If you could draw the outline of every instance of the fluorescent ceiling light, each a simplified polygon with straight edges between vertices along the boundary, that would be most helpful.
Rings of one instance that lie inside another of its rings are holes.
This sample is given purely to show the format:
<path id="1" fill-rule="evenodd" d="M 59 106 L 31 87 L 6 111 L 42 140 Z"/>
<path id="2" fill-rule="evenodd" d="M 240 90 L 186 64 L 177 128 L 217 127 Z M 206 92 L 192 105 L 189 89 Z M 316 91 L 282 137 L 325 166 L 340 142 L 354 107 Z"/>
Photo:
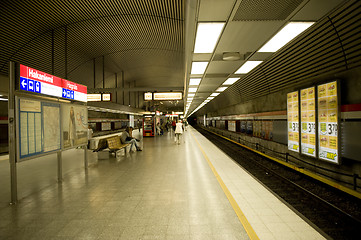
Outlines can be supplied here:
<path id="1" fill-rule="evenodd" d="M 192 62 L 192 67 L 191 74 L 203 74 L 208 64 L 208 62 Z"/>
<path id="2" fill-rule="evenodd" d="M 207 100 L 211 100 L 215 98 L 213 97 L 208 97 Z"/>
<path id="3" fill-rule="evenodd" d="M 213 52 L 215 47 L 223 28 L 225 23 L 199 23 L 197 29 L 196 40 L 195 42 L 194 53 L 211 53 Z"/>
<path id="4" fill-rule="evenodd" d="M 8 101 L 8 99 L 4 98 L 0 98 L 0 101 Z"/>
<path id="5" fill-rule="evenodd" d="M 213 93 L 209 96 L 215 97 L 219 95 L 221 93 Z"/>
<path id="6" fill-rule="evenodd" d="M 196 86 L 198 86 L 201 80 L 201 78 L 191 78 L 189 82 L 189 85 Z"/>
<path id="7" fill-rule="evenodd" d="M 226 87 L 220 87 L 215 91 L 220 92 L 222 92 L 228 88 Z"/>
<path id="8" fill-rule="evenodd" d="M 238 80 L 240 79 L 238 78 L 229 78 L 222 84 L 225 85 L 231 85 L 237 81 Z"/>
<path id="9" fill-rule="evenodd" d="M 249 72 L 256 67 L 261 63 L 263 62 L 261 61 L 248 61 L 246 62 L 234 73 L 239 74 L 245 74 Z"/>
<path id="10" fill-rule="evenodd" d="M 293 39 L 312 25 L 315 23 L 313 22 L 290 22 L 283 28 L 272 38 L 257 52 L 275 52 L 281 48 Z"/>
<path id="11" fill-rule="evenodd" d="M 197 88 L 189 88 L 188 91 L 190 93 L 195 93 L 197 90 Z"/>
<path id="12" fill-rule="evenodd" d="M 196 95 L 193 93 L 188 93 L 188 97 L 194 97 Z"/>

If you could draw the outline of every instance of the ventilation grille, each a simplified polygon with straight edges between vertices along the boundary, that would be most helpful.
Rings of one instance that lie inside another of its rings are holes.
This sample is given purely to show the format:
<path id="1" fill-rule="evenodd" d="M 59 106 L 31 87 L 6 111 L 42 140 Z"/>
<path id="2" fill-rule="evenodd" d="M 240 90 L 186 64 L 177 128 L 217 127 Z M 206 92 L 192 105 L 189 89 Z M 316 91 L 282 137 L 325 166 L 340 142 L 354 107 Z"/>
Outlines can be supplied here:
<path id="1" fill-rule="evenodd" d="M 205 106 L 200 113 L 213 112 L 225 107 L 242 103 L 276 92 L 290 88 L 296 88 L 316 83 L 321 80 L 323 76 L 328 76 L 354 68 L 361 66 L 361 1 L 351 1 L 327 17 L 322 20 L 293 42 L 285 47 L 283 51 L 273 54 L 271 58 L 230 87 L 215 99 Z"/>
<path id="2" fill-rule="evenodd" d="M 234 16 L 233 21 L 257 21 L 278 20 L 284 20 L 301 4 L 302 0 L 242 0 L 236 13 Z"/>

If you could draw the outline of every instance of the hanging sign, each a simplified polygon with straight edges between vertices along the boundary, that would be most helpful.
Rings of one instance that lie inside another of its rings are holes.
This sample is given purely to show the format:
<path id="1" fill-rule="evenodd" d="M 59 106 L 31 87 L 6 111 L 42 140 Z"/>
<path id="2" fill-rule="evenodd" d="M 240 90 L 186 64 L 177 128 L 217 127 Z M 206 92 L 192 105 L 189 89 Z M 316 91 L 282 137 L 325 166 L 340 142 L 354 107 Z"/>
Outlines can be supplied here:
<path id="1" fill-rule="evenodd" d="M 319 158 L 336 163 L 339 163 L 338 144 L 338 106 L 337 85 L 337 81 L 335 81 L 330 83 L 319 85 L 317 89 L 318 93 L 318 126 Z"/>
<path id="2" fill-rule="evenodd" d="M 315 125 L 316 127 L 315 108 L 315 87 L 311 87 L 300 91 L 301 105 L 301 153 L 305 154 L 309 156 L 316 157 L 316 132 Z"/>
<path id="3" fill-rule="evenodd" d="M 287 109 L 288 129 L 288 149 L 292 151 L 299 152 L 299 112 L 299 108 L 298 91 L 296 91 L 287 94 Z"/>
<path id="4" fill-rule="evenodd" d="M 42 94 L 57 97 L 61 97 L 69 99 L 78 101 L 87 102 L 87 87 L 83 85 L 72 82 L 46 73 L 20 64 L 20 90 Z"/>

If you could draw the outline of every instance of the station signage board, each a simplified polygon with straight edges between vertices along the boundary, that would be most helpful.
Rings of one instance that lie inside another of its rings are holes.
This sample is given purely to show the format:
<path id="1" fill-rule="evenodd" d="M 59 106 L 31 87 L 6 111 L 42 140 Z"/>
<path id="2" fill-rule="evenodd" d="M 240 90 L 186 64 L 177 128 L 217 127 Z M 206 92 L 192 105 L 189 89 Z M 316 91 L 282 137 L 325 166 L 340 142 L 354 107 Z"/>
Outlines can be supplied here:
<path id="1" fill-rule="evenodd" d="M 154 93 L 153 96 L 154 99 L 152 100 L 181 100 L 182 98 L 182 93 L 180 92 L 162 92 L 160 93 Z"/>
<path id="2" fill-rule="evenodd" d="M 147 92 L 145 93 L 144 94 L 144 100 L 147 101 L 153 100 L 153 94 L 151 92 Z"/>
<path id="3" fill-rule="evenodd" d="M 100 101 L 102 100 L 102 96 L 99 92 L 98 94 L 87 94 L 87 100 L 88 102 L 93 101 Z"/>
<path id="4" fill-rule="evenodd" d="M 300 91 L 301 107 L 301 153 L 309 156 L 316 157 L 316 111 L 315 104 L 316 106 L 315 99 L 315 87 L 311 87 Z"/>
<path id="5" fill-rule="evenodd" d="M 339 106 L 338 102 L 338 98 L 337 81 L 317 86 L 318 96 L 318 139 L 319 149 L 318 158 L 329 161 L 336 163 L 339 163 L 338 136 Z"/>
<path id="6" fill-rule="evenodd" d="M 292 151 L 299 152 L 299 96 L 298 91 L 296 91 L 287 94 L 287 114 L 288 134 L 288 149 Z"/>
<path id="7" fill-rule="evenodd" d="M 109 93 L 103 93 L 102 96 L 102 101 L 110 101 L 111 99 L 111 94 Z"/>
<path id="8" fill-rule="evenodd" d="M 59 97 L 83 102 L 87 102 L 87 87 L 83 85 L 72 82 L 49 74 L 20 64 L 20 85 L 19 89 L 22 90 L 50 96 Z"/>

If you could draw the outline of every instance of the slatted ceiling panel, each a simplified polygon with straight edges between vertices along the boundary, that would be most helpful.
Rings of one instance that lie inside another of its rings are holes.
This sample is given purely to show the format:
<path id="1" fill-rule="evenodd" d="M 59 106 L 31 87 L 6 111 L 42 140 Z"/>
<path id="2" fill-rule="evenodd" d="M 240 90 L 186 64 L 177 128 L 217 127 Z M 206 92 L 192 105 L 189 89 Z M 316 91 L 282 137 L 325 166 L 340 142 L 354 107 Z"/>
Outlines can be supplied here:
<path id="1" fill-rule="evenodd" d="M 325 18 L 307 30 L 307 34 L 303 34 L 291 44 L 287 45 L 280 51 L 273 54 L 268 60 L 230 87 L 223 93 L 213 100 L 211 105 L 205 105 L 205 112 L 217 111 L 218 108 L 246 102 L 253 99 L 286 89 L 303 87 L 310 84 L 311 79 L 313 84 L 317 83 L 317 77 L 338 73 L 352 68 L 361 66 L 361 1 L 351 1 L 336 11 L 329 15 L 332 22 L 327 18 Z M 227 101 L 228 105 L 224 105 Z"/>
<path id="2" fill-rule="evenodd" d="M 284 20 L 301 4 L 303 0 L 242 0 L 238 8 L 238 9 L 233 18 L 233 21 L 257 21 L 278 20 Z"/>
<path id="3" fill-rule="evenodd" d="M 183 86 L 183 57 L 184 17 L 183 0 L 176 1 L 172 0 L 144 0 L 100 1 L 96 0 L 88 1 L 73 0 L 67 1 L 37 1 L 19 1 L 11 2 L 0 1 L 0 25 L 5 27 L 0 29 L 0 49 L 2 53 L 0 57 L 0 74 L 7 74 L 9 60 L 15 60 L 44 71 L 51 72 L 51 45 L 48 49 L 48 44 L 51 39 L 51 30 L 55 28 L 54 51 L 54 75 L 65 77 L 65 37 L 64 26 L 67 25 L 67 63 L 68 75 L 76 82 L 78 77 L 86 80 L 91 87 L 93 86 L 93 78 L 83 78 L 81 71 L 92 71 L 93 59 L 100 59 L 104 56 L 106 71 L 120 72 L 124 70 L 124 75 L 142 79 L 144 84 L 152 85 L 151 79 L 156 79 L 165 76 L 169 79 L 163 85 L 167 84 Z M 150 72 L 150 76 L 146 76 L 148 70 L 143 68 L 151 68 L 154 62 L 159 62 L 158 73 Z M 127 69 L 133 70 L 136 63 L 138 73 L 127 73 Z M 36 51 L 43 55 L 39 58 L 35 55 Z M 20 49 L 28 49 L 31 45 L 33 52 Z M 103 64 L 100 60 L 96 64 Z M 164 64 L 170 68 L 164 68 Z"/>

